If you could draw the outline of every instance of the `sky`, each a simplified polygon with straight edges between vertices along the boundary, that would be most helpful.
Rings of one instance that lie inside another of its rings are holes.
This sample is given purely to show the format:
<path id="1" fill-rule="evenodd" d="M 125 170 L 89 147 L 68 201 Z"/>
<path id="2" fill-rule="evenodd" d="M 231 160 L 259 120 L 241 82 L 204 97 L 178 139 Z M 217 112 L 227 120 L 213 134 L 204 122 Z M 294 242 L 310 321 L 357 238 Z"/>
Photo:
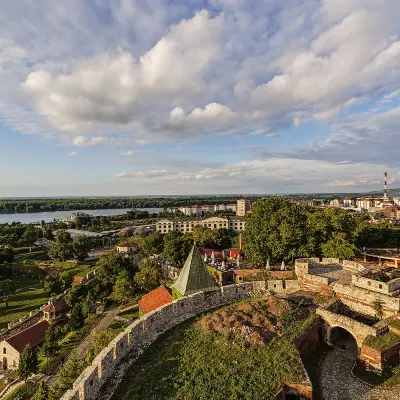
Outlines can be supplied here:
<path id="1" fill-rule="evenodd" d="M 400 2 L 395 0 L 16 0 L 0 2 L 0 197 L 29 196 L 151 195 L 180 194 L 355 192 L 382 189 L 383 173 L 387 170 L 389 187 L 400 187 L 400 134 Z"/>

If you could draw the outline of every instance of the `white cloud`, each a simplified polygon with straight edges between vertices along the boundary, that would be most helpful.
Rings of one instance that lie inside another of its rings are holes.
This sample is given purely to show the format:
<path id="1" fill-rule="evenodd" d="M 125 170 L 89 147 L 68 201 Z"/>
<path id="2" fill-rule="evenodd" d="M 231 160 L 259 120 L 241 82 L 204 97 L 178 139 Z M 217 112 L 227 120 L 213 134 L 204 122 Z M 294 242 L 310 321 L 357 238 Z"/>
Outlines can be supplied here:
<path id="1" fill-rule="evenodd" d="M 77 155 L 77 152 L 73 151 L 73 152 L 66 153 L 69 155 L 67 156 L 73 157 Z"/>
<path id="2" fill-rule="evenodd" d="M 131 173 L 125 173 L 127 172 L 120 173 L 115 176 L 118 178 L 150 178 L 155 178 L 162 177 L 173 174 L 174 173 L 167 170 L 150 170 L 148 171 L 143 171 Z"/>
<path id="3" fill-rule="evenodd" d="M 171 103 L 171 98 L 187 97 L 189 93 L 201 92 L 204 86 L 203 77 L 210 63 L 220 55 L 218 37 L 223 24 L 223 15 L 211 18 L 206 10 L 201 10 L 190 19 L 183 20 L 170 28 L 169 32 L 156 43 L 154 47 L 137 59 L 130 53 L 122 50 L 115 53 L 103 53 L 80 61 L 73 67 L 72 72 L 57 75 L 43 69 L 31 72 L 21 87 L 31 100 L 39 113 L 49 119 L 56 128 L 65 131 L 91 130 L 96 124 L 126 124 L 135 120 L 139 122 L 143 119 L 139 116 L 146 104 L 165 102 Z"/>
<path id="4" fill-rule="evenodd" d="M 276 138 L 280 136 L 278 133 L 267 133 L 269 134 L 265 134 L 264 137 L 269 138 Z"/>
<path id="5" fill-rule="evenodd" d="M 133 155 L 133 151 L 122 151 L 119 153 L 123 156 L 128 156 L 128 157 Z"/>
<path id="6" fill-rule="evenodd" d="M 93 147 L 102 146 L 108 143 L 110 141 L 109 140 L 103 137 L 93 137 L 91 138 L 82 136 L 78 136 L 73 139 L 73 143 L 75 146 L 86 147 Z"/>
<path id="7" fill-rule="evenodd" d="M 152 141 L 147 139 L 139 139 L 134 142 L 138 145 L 147 145 L 152 143 Z"/>

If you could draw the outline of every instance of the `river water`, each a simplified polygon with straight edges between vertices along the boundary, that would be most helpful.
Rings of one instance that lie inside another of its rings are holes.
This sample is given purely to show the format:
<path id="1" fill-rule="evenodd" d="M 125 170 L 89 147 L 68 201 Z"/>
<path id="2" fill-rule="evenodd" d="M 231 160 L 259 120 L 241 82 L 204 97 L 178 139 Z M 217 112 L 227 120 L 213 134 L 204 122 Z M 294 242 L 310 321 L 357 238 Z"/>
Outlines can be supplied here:
<path id="1" fill-rule="evenodd" d="M 51 212 L 29 213 L 0 214 L 0 224 L 16 222 L 26 223 L 32 223 L 39 222 L 43 220 L 46 222 L 51 222 L 58 218 L 62 218 L 67 216 L 75 212 L 83 212 L 93 216 L 102 216 L 121 215 L 126 213 L 130 208 L 128 209 L 106 209 L 84 210 L 79 210 L 59 211 Z M 141 208 L 140 211 L 148 211 L 150 214 L 155 213 L 163 212 L 163 208 Z"/>

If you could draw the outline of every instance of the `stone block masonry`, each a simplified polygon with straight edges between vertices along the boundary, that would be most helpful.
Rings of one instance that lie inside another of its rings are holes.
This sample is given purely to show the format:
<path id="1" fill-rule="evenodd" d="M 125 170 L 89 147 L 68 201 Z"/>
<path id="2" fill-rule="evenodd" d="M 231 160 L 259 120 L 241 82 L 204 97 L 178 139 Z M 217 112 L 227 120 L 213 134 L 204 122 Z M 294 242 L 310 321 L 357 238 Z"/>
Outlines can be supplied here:
<path id="1" fill-rule="evenodd" d="M 133 362 L 161 335 L 170 329 L 186 320 L 204 312 L 248 298 L 268 294 L 268 284 L 264 281 L 257 281 L 222 287 L 212 292 L 205 293 L 201 292 L 176 300 L 169 304 L 165 305 L 135 321 L 120 334 L 104 349 L 99 353 L 90 366 L 86 368 L 74 383 L 73 388 L 64 394 L 61 400 L 82 400 L 103 399 L 104 395 L 101 390 L 106 381 L 110 380 L 113 384 L 117 385 L 120 371 L 118 367 L 123 359 L 127 357 Z"/>

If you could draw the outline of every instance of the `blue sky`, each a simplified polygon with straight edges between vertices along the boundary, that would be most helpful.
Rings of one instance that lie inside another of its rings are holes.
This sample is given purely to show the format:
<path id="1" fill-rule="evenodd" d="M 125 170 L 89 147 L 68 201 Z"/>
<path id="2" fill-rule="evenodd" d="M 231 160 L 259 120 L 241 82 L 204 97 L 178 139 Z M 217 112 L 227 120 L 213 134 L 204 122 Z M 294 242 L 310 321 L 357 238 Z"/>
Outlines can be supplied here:
<path id="1" fill-rule="evenodd" d="M 82 1 L 19 0 L 2 3 L 0 26 L 0 196 L 122 195 L 169 194 L 339 192 L 381 189 L 383 172 L 388 170 L 390 186 L 400 187 L 399 161 L 400 83 L 400 3 L 396 0 L 249 0 L 170 1 L 108 0 Z"/>

